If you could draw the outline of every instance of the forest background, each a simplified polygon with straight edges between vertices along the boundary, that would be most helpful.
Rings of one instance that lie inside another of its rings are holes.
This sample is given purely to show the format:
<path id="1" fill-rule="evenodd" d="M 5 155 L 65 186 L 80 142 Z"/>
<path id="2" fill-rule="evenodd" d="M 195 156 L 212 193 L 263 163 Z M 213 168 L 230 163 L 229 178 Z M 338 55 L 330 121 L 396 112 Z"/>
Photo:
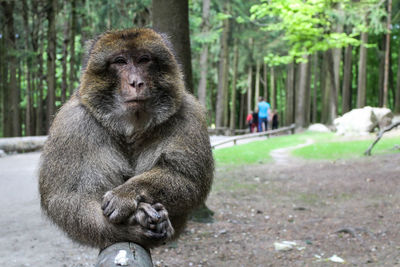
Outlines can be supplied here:
<path id="1" fill-rule="evenodd" d="M 247 1 L 231 0 L 192 0 L 188 1 L 142 0 L 96 0 L 0 0 L 0 137 L 45 135 L 54 115 L 61 106 L 78 87 L 82 61 L 86 41 L 107 30 L 134 27 L 150 27 L 163 24 L 175 44 L 186 44 L 184 48 L 177 47 L 179 60 L 182 64 L 188 90 L 192 92 L 208 110 L 208 126 L 233 130 L 246 128 L 246 115 L 256 107 L 258 96 L 264 96 L 279 115 L 281 126 L 296 123 L 297 127 L 305 128 L 311 123 L 319 122 L 330 125 L 336 117 L 352 109 L 367 106 L 387 107 L 400 114 L 400 0 L 382 0 L 251 0 Z M 189 29 L 190 39 L 176 39 L 185 28 Z M 176 19 L 181 23 L 164 23 Z"/>

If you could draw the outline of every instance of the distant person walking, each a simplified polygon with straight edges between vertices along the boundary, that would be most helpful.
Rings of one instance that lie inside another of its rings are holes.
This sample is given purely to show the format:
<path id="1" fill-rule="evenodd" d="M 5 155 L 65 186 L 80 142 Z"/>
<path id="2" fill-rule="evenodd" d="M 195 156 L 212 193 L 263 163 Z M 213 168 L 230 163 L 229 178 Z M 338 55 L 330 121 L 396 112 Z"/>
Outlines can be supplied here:
<path id="1" fill-rule="evenodd" d="M 248 125 L 250 133 L 252 132 L 253 114 L 252 116 L 253 111 L 249 111 L 251 112 L 247 115 L 246 121 Z"/>
<path id="2" fill-rule="evenodd" d="M 268 129 L 268 115 L 270 107 L 270 104 L 264 100 L 264 98 L 260 96 L 259 98 L 258 109 L 258 129 L 260 132 L 263 131 L 267 131 Z"/>
<path id="3" fill-rule="evenodd" d="M 257 108 L 252 114 L 252 119 L 253 117 L 252 124 L 252 128 L 251 132 L 257 132 L 258 130 L 258 126 L 259 118 Z"/>
<path id="4" fill-rule="evenodd" d="M 276 110 L 274 110 L 272 114 L 272 129 L 277 129 L 279 124 L 278 118 L 278 114 Z"/>

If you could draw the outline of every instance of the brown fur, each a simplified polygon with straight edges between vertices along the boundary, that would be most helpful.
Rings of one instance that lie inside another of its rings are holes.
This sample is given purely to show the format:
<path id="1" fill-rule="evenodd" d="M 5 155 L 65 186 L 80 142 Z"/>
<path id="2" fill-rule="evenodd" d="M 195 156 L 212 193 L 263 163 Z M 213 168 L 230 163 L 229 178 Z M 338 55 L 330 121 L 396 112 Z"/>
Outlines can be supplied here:
<path id="1" fill-rule="evenodd" d="M 79 90 L 61 109 L 54 120 L 41 158 L 39 184 L 42 210 L 75 241 L 92 246 L 102 248 L 116 242 L 125 241 L 135 242 L 147 247 L 153 247 L 179 235 L 183 229 L 189 213 L 206 199 L 211 186 L 213 174 L 213 162 L 203 109 L 195 99 L 185 91 L 181 72 L 168 43 L 163 37 L 150 29 L 132 29 L 105 33 L 93 42 L 86 66 L 83 71 Z M 150 99 L 128 107 L 124 103 L 126 96 L 124 90 L 131 95 L 145 95 Z M 143 91 L 128 85 L 126 80 L 130 73 L 135 73 L 145 84 Z M 121 52 L 131 64 L 113 64 L 112 59 Z M 142 65 L 136 58 L 144 53 L 151 55 L 151 62 Z"/>

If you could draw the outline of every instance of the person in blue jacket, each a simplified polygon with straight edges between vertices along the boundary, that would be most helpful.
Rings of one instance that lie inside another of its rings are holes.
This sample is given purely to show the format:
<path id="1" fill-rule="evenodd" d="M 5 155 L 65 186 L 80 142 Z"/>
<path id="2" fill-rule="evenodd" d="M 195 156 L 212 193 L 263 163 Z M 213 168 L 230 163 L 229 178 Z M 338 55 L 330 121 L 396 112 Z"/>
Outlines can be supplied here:
<path id="1" fill-rule="evenodd" d="M 268 115 L 270 107 L 270 104 L 264 100 L 265 99 L 261 96 L 259 97 L 258 110 L 258 128 L 259 132 L 263 131 L 267 131 L 268 127 Z M 263 126 L 264 123 L 264 128 Z"/>

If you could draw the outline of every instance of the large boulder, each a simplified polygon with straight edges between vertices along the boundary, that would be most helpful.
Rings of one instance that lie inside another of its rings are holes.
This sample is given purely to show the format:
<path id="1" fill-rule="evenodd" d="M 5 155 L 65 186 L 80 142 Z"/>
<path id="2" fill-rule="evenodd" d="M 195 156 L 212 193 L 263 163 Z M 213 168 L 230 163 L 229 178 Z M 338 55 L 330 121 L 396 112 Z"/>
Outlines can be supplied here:
<path id="1" fill-rule="evenodd" d="M 331 132 L 331 130 L 326 126 L 324 124 L 316 123 L 317 124 L 313 124 L 308 127 L 308 131 L 319 132 Z"/>
<path id="2" fill-rule="evenodd" d="M 333 122 L 337 130 L 337 134 L 344 135 L 364 135 L 369 133 L 373 131 L 376 126 L 377 126 L 378 122 L 377 118 L 371 107 L 365 107 L 361 109 L 354 109 L 340 117 L 336 118 Z"/>
<path id="3" fill-rule="evenodd" d="M 337 130 L 337 134 L 346 135 L 362 135 L 367 134 L 371 132 L 377 127 L 381 129 L 391 124 L 394 116 L 390 109 L 386 108 L 382 108 L 370 107 L 369 106 L 359 109 L 354 109 L 340 117 L 334 120 L 334 124 Z"/>
<path id="4" fill-rule="evenodd" d="M 390 109 L 386 108 L 372 108 L 375 115 L 377 119 L 378 123 L 378 127 L 381 129 L 390 125 L 391 125 L 392 121 L 394 116 Z"/>

